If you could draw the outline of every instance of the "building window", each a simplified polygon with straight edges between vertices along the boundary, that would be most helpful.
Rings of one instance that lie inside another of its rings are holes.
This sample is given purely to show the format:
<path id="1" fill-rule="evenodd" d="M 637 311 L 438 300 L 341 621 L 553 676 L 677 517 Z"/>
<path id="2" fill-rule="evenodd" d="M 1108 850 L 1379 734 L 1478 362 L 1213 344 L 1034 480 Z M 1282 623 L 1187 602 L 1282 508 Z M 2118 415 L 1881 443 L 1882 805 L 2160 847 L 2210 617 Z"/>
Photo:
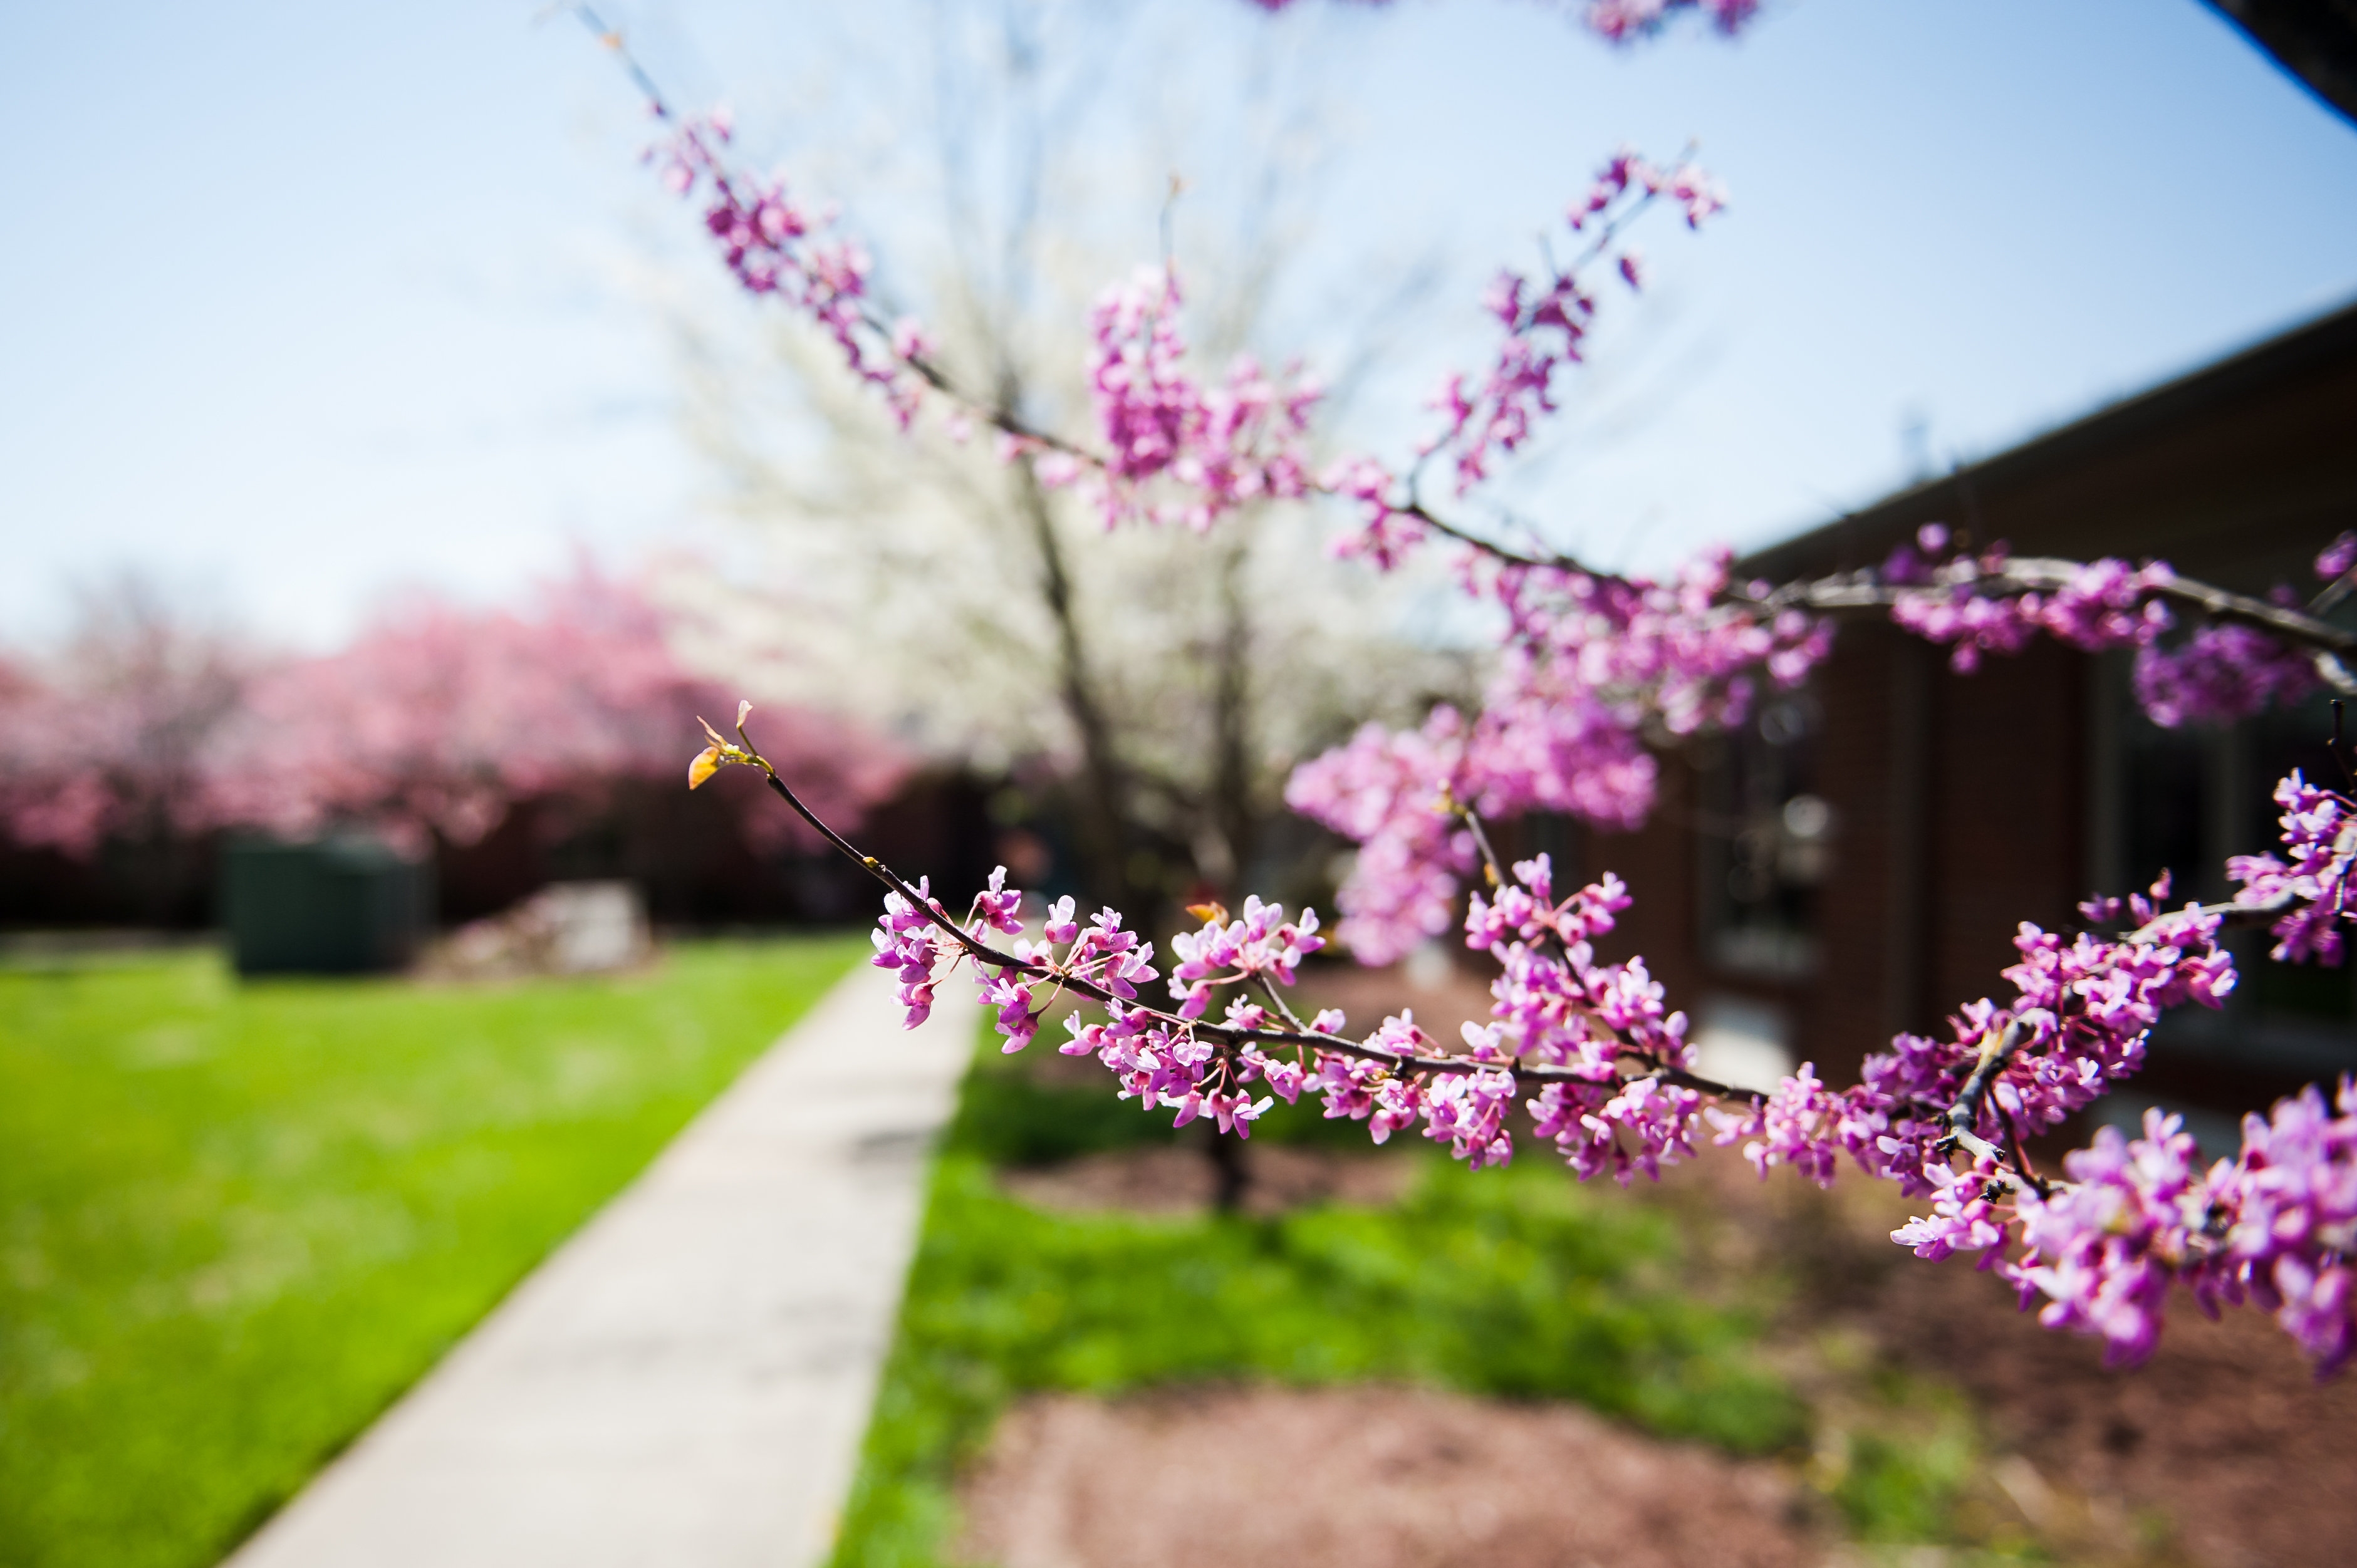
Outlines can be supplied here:
<path id="1" fill-rule="evenodd" d="M 2166 868 L 2172 876 L 2170 905 L 2222 899 L 2234 891 L 2222 874 L 2227 856 L 2280 848 L 2273 786 L 2294 767 L 2314 779 L 2345 782 L 2328 748 L 2332 721 L 2329 701 L 2321 695 L 2234 725 L 2160 729 L 2142 714 L 2130 693 L 2126 660 L 2104 660 L 2093 772 L 2093 884 L 2107 893 L 2142 888 Z M 2238 981 L 2222 1011 L 2181 1007 L 2166 1015 L 2154 1035 L 2155 1064 L 2175 1087 L 2170 1092 L 2131 1083 L 2113 1115 L 2128 1116 L 2155 1100 L 2172 1110 L 2191 1110 L 2207 1101 L 2252 1109 L 2293 1081 L 2330 1079 L 2357 1067 L 2357 967 L 2275 963 L 2268 955 L 2273 940 L 2264 929 L 2244 929 L 2222 939 L 2234 959 Z M 2223 1133 L 2222 1123 L 2201 1129 L 2206 1154 Z"/>
<path id="2" fill-rule="evenodd" d="M 1702 950 L 1715 966 L 1731 973 L 1777 980 L 1797 980 L 1814 973 L 1819 961 L 1817 892 L 1832 873 L 1836 815 L 1817 790 L 1817 757 L 1822 721 L 1816 699 L 1802 692 L 1775 694 L 1710 746 L 1701 758 L 1697 820 Z"/>

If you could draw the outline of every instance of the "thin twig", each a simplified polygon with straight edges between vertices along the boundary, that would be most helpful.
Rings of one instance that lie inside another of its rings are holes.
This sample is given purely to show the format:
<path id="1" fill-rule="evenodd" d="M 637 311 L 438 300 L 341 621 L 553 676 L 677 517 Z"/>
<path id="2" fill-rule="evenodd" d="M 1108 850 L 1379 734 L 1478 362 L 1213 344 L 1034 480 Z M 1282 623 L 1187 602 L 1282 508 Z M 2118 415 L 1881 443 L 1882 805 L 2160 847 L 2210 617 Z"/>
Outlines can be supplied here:
<path id="1" fill-rule="evenodd" d="M 1454 802 L 1452 797 L 1451 803 L 1469 828 L 1483 862 L 1488 883 L 1493 890 L 1504 887 L 1506 884 L 1501 862 L 1490 841 L 1478 813 L 1469 805 Z"/>

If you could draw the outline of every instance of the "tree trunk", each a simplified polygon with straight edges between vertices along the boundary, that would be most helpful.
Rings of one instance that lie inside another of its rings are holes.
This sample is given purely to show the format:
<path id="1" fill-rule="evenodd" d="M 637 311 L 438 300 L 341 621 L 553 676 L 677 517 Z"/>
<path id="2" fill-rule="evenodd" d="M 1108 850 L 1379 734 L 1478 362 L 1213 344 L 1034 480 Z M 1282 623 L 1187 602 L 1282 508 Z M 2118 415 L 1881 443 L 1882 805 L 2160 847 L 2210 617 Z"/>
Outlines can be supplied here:
<path id="1" fill-rule="evenodd" d="M 1059 695 L 1079 739 L 1082 752 L 1081 787 L 1072 803 L 1081 879 L 1091 904 L 1111 904 L 1142 925 L 1148 916 L 1136 896 L 1129 865 L 1128 784 L 1091 669 L 1076 613 L 1070 574 L 1047 497 L 1028 456 L 1016 466 L 1017 500 L 1028 525 L 1038 560 L 1039 592 L 1056 629 Z"/>
<path id="2" fill-rule="evenodd" d="M 1222 897 L 1232 905 L 1239 901 L 1249 881 L 1257 843 L 1258 819 L 1253 788 L 1250 669 L 1252 630 L 1243 585 L 1250 548 L 1241 535 L 1220 558 L 1221 630 L 1217 643 L 1213 701 L 1215 757 L 1210 804 L 1213 828 L 1225 850 L 1225 867 L 1207 868 L 1222 885 Z"/>
<path id="3" fill-rule="evenodd" d="M 1215 1178 L 1213 1200 L 1215 1210 L 1225 1215 L 1239 1212 L 1250 1185 L 1250 1172 L 1247 1158 L 1247 1145 L 1241 1138 L 1221 1133 L 1215 1122 L 1206 1119 L 1202 1123 L 1208 1139 L 1207 1153 Z"/>

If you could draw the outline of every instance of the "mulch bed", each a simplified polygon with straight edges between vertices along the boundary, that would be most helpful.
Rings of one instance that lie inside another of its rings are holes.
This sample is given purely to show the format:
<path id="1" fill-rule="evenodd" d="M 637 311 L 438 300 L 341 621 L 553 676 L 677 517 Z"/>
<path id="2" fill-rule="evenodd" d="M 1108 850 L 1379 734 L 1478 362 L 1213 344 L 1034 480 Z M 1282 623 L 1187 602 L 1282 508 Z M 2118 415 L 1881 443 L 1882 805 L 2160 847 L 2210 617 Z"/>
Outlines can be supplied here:
<path id="1" fill-rule="evenodd" d="M 2139 1369 L 2106 1369 L 2099 1341 L 2044 1328 L 2003 1281 L 1959 1259 L 1927 1265 L 1891 1247 L 1896 1264 L 1873 1268 L 1859 1296 L 1836 1316 L 1895 1363 L 1949 1380 L 1968 1393 L 1993 1445 L 2013 1455 L 2007 1489 L 2050 1541 L 2091 1550 L 2116 1537 L 2123 1519 L 2167 1520 L 2174 1554 L 2213 1568 L 2357 1563 L 2357 1380 L 2318 1383 L 2294 1345 L 2266 1315 L 2244 1307 L 2211 1323 L 2179 1292 L 2158 1352 Z M 1865 1242 L 1881 1219 L 1904 1206 L 1849 1201 L 1848 1214 L 1880 1208 L 1847 1231 Z"/>
<path id="2" fill-rule="evenodd" d="M 966 1530 L 960 1557 L 1015 1568 L 1426 1568 L 1461 1563 L 1493 1568 L 1795 1568 L 1815 1557 L 1794 1515 L 1792 1484 L 1771 1465 L 1735 1463 L 1706 1450 L 1643 1439 L 1576 1408 L 1510 1405 L 1422 1391 L 1361 1388 L 1305 1391 L 1258 1389 L 1177 1391 L 1111 1402 L 1072 1397 L 1036 1398 L 1010 1412 L 963 1492 Z"/>

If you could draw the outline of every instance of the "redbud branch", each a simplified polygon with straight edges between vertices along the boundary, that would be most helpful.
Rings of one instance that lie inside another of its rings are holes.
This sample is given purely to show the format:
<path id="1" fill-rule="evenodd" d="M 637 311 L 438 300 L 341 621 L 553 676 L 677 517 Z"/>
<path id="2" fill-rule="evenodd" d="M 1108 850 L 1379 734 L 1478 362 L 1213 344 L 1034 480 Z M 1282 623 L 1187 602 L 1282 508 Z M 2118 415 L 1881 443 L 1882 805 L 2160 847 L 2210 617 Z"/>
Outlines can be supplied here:
<path id="1" fill-rule="evenodd" d="M 1502 888 L 1506 884 L 1499 858 L 1491 843 L 1479 816 L 1471 807 L 1457 802 L 1444 791 L 1444 797 L 1467 824 L 1483 861 L 1488 882 L 1492 889 Z"/>
<path id="2" fill-rule="evenodd" d="M 1274 982 L 1264 972 L 1257 977 L 1261 988 L 1276 1012 L 1293 1030 L 1306 1032 L 1308 1028 L 1286 1001 Z"/>
<path id="3" fill-rule="evenodd" d="M 2339 658 L 2357 654 L 2357 633 L 2337 627 L 2310 613 L 2227 590 L 2191 579 L 2173 575 L 2144 585 L 2142 592 L 2150 597 L 2197 608 L 2212 620 L 2246 625 L 2287 641 Z M 1853 573 L 1787 583 L 1757 598 L 1743 589 L 1731 590 L 1729 599 L 1768 610 L 1796 608 L 1821 614 L 1885 611 L 1910 596 L 1927 592 L 1924 587 L 1883 583 L 1867 573 Z M 1981 570 L 1965 581 L 1967 585 L 2011 593 L 2052 591 L 2068 585 L 2083 568 L 2081 563 L 2054 558 L 2022 557 L 2007 560 L 1994 570 Z M 2325 676 L 2338 685 L 2348 678 L 2345 672 Z"/>
<path id="4" fill-rule="evenodd" d="M 1750 1092 L 1708 1079 L 1663 1062 L 1651 1054 L 1629 1044 L 1592 1013 L 1582 1014 L 1589 1026 L 1601 1030 L 1617 1047 L 1617 1060 L 1641 1064 L 1648 1069 L 1625 1081 L 1654 1078 L 1724 1098 L 1757 1098 Z M 1488 880 L 1493 889 L 1506 886 L 1500 860 L 1477 813 L 1469 807 L 1455 801 L 1444 788 L 1444 802 L 1469 826 L 1483 861 Z M 1555 938 L 1554 932 L 1543 932 L 1538 940 L 1541 945 Z"/>
<path id="5" fill-rule="evenodd" d="M 1140 1013 L 1170 1028 L 1191 1033 L 1232 1050 L 1247 1046 L 1303 1045 L 1372 1060 L 1400 1075 L 1419 1072 L 1453 1073 L 1505 1070 L 1528 1082 L 1594 1083 L 1571 1069 L 1480 1062 L 1465 1058 L 1399 1052 L 1329 1033 L 1297 1026 L 1289 1029 L 1241 1029 L 1181 1018 L 1173 1013 L 1139 1004 L 1079 975 L 996 950 L 951 920 L 884 862 L 856 848 L 796 795 L 750 740 L 741 721 L 736 730 L 745 746 L 742 764 L 760 768 L 770 788 L 837 851 L 894 891 L 974 961 L 1060 986 L 1097 1002 Z M 1641 1053 L 1626 1051 L 1622 1058 L 1641 1061 L 1649 1069 L 1635 1078 L 1655 1078 L 1725 1098 L 1743 1098 L 1750 1093 L 1657 1062 Z M 1285 1009 L 1289 1022 L 1299 1023 Z"/>
<path id="6" fill-rule="evenodd" d="M 1619 581 L 1612 574 L 1592 572 L 1573 557 L 1549 553 L 1544 554 L 1523 552 L 1474 533 L 1430 510 L 1422 500 L 1412 498 L 1406 504 L 1395 509 L 1401 515 L 1413 517 L 1442 534 L 1507 564 L 1584 573 L 1605 580 Z"/>
<path id="7" fill-rule="evenodd" d="M 2289 889 L 2262 900 L 2224 902 L 2198 906 L 2160 915 L 2121 938 L 2122 942 L 2144 944 L 2171 940 L 2178 926 L 2192 921 L 2215 918 L 2231 926 L 2254 926 L 2266 923 L 2288 910 L 2297 900 Z"/>
<path id="8" fill-rule="evenodd" d="M 1984 1100 L 1997 1075 L 2006 1067 L 2029 1033 L 2018 1020 L 2007 1024 L 2001 1031 L 1985 1035 L 1976 1064 L 1946 1116 L 1953 1132 L 1969 1133 L 1975 1124 Z"/>
<path id="9" fill-rule="evenodd" d="M 2357 570 L 2342 573 L 2312 598 L 2308 607 L 2309 615 L 2321 617 L 2338 605 L 2353 591 L 2357 591 Z"/>
<path id="10" fill-rule="evenodd" d="M 653 114 L 664 122 L 673 122 L 675 117 L 658 85 L 629 48 L 619 29 L 608 27 L 588 4 L 574 3 L 562 7 L 572 12 L 597 38 L 599 43 L 616 55 L 626 72 L 645 97 Z"/>
<path id="11" fill-rule="evenodd" d="M 2031 1033 L 2017 1019 L 1999 1031 L 1985 1035 L 1977 1062 L 1954 1102 L 1944 1114 L 1948 1130 L 1941 1144 L 1963 1147 L 1974 1155 L 1998 1167 L 1998 1176 L 2018 1188 L 2026 1187 L 2044 1193 L 2048 1186 L 2013 1162 L 2004 1151 L 1974 1131 L 1985 1102 L 1997 1078 Z"/>
<path id="12" fill-rule="evenodd" d="M 1558 277 L 1576 276 L 1581 268 L 1600 258 L 1621 229 L 1658 199 L 1659 191 L 1650 188 L 1598 223 L 1593 239 L 1586 250 L 1574 258 L 1567 270 L 1557 271 Z M 1695 149 L 1695 144 L 1690 143 L 1680 155 L 1680 163 L 1687 162 Z M 1555 270 L 1550 260 L 1550 270 Z"/>
<path id="13" fill-rule="evenodd" d="M 2025 1146 L 2018 1118 L 2008 1112 L 2004 1114 L 2014 1170 L 2043 1197 L 2050 1195 L 2051 1186 L 2034 1171 Z"/>

